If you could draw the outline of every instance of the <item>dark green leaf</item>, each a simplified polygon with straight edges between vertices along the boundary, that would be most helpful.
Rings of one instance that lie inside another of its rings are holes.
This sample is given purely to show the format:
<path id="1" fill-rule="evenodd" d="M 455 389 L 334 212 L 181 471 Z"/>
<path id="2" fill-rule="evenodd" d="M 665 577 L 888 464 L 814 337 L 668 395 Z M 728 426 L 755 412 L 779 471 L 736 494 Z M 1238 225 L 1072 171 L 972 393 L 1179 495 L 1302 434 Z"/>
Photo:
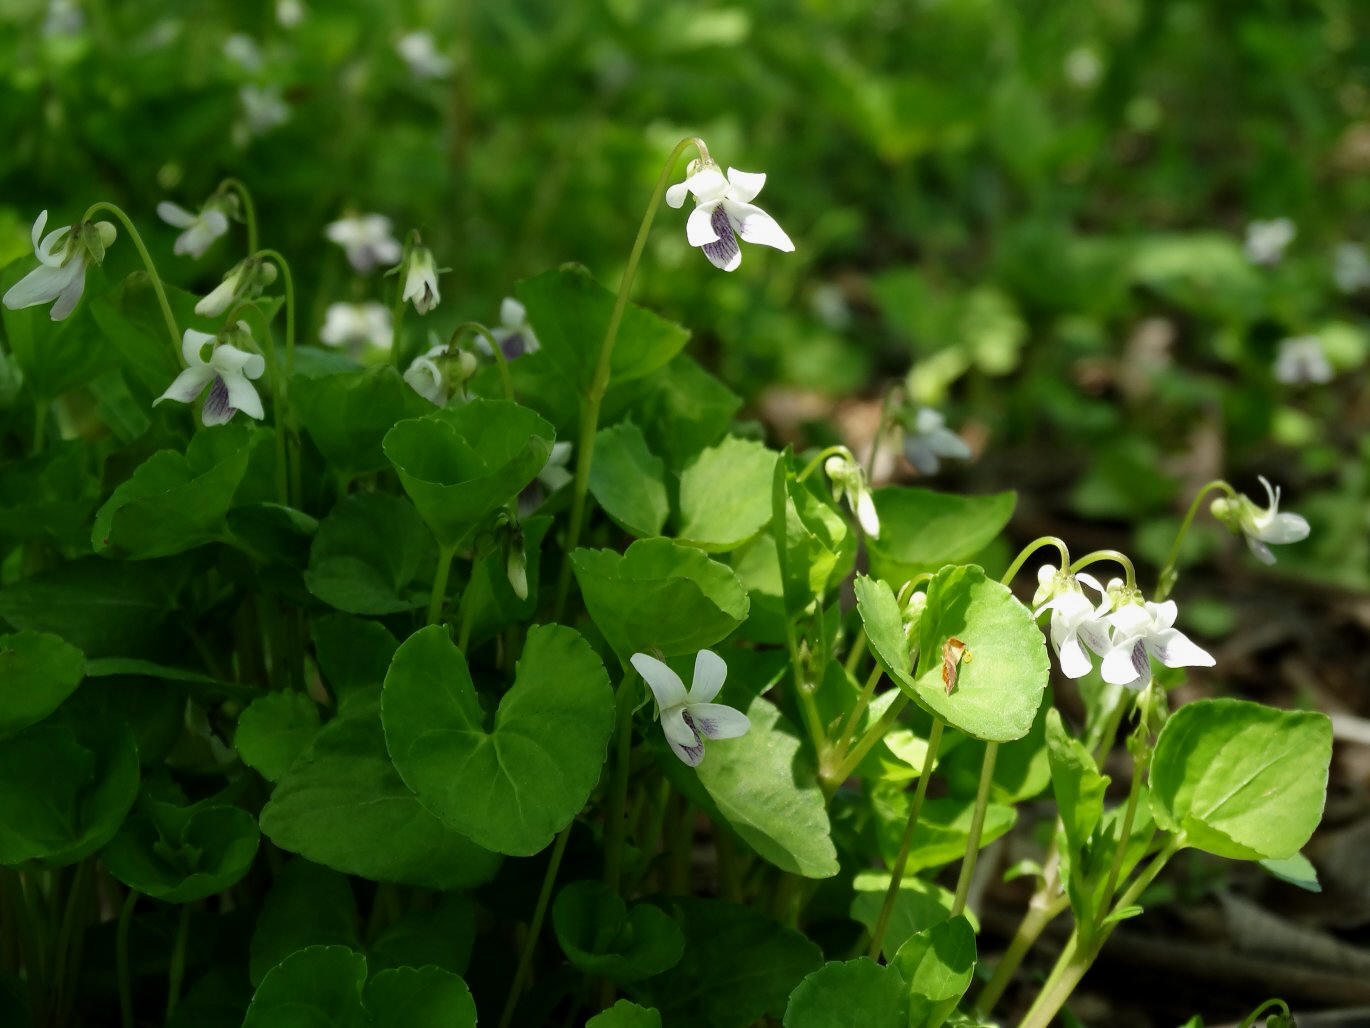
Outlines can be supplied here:
<path id="1" fill-rule="evenodd" d="M 85 674 L 85 660 L 81 652 L 53 634 L 25 631 L 0 637 L 0 738 L 45 719 L 77 688 Z"/>

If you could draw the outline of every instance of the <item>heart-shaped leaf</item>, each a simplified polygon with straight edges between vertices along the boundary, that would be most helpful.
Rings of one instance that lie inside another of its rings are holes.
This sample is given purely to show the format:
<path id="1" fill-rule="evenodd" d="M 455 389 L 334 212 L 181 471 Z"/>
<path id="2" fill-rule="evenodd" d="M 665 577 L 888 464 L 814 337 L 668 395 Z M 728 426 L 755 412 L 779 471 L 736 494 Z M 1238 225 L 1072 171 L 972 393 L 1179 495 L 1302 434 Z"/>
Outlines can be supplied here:
<path id="1" fill-rule="evenodd" d="M 554 930 L 563 951 L 575 966 L 587 973 L 620 982 L 638 981 L 666 970 L 678 963 L 684 948 L 684 938 L 680 928 L 669 915 L 650 903 L 637 903 L 630 908 L 605 882 L 591 880 L 571 883 L 561 889 L 553 905 L 552 916 Z"/>
<path id="2" fill-rule="evenodd" d="M 367 972 L 366 957 L 348 948 L 339 946 L 311 946 L 291 954 L 265 974 L 256 991 L 242 1023 L 242 1028 L 281 1028 L 285 1026 L 316 1028 L 368 1028 L 369 1022 L 362 1001 L 362 990 Z"/>
<path id="3" fill-rule="evenodd" d="M 386 433 L 399 421 L 422 416 L 433 408 L 402 379 L 396 369 L 388 364 L 384 367 L 313 377 L 297 374 L 291 379 L 290 398 L 302 425 L 329 464 L 346 478 L 383 469 L 388 463 L 380 445 Z"/>
<path id="4" fill-rule="evenodd" d="M 790 995 L 783 1019 L 784 1028 L 838 1028 L 849 1025 L 859 1025 L 863 1028 L 905 1028 L 908 1024 L 908 989 L 899 972 L 892 967 L 881 965 L 865 956 L 848 962 L 830 962 L 803 979 Z"/>
<path id="5" fill-rule="evenodd" d="M 906 874 L 902 878 L 886 927 L 882 951 L 890 961 L 909 937 L 947 919 L 954 903 L 954 896 L 950 891 L 931 881 Z M 851 916 L 872 932 L 878 922 L 890 881 L 888 872 L 866 870 L 858 872 L 852 883 L 854 894 L 850 910 Z"/>
<path id="6" fill-rule="evenodd" d="M 612 520 L 626 531 L 638 537 L 659 536 L 670 510 L 664 478 L 664 463 L 651 453 L 640 429 L 631 422 L 623 422 L 600 430 L 597 435 L 589 478 L 589 488 L 597 503 Z"/>
<path id="7" fill-rule="evenodd" d="M 702 452 L 682 473 L 680 483 L 680 502 L 682 525 L 679 535 L 682 540 L 710 552 L 732 550 L 761 531 L 771 520 L 770 485 L 778 455 L 760 443 L 735 437 L 726 437 L 721 443 Z"/>
<path id="8" fill-rule="evenodd" d="M 457 975 L 437 966 L 394 968 L 377 972 L 365 986 L 364 1003 L 373 1028 L 386 1028 L 403 1025 L 407 1028 L 475 1028 L 477 1021 L 476 1006 L 466 983 Z"/>
<path id="9" fill-rule="evenodd" d="M 442 545 L 455 546 L 480 520 L 515 497 L 537 474 L 546 462 L 554 436 L 553 428 L 533 411 L 508 401 L 476 399 L 462 406 L 435 411 L 423 417 L 399 422 L 384 435 L 383 450 L 398 474 L 405 490 Z"/>
<path id="10" fill-rule="evenodd" d="M 501 697 L 493 724 L 489 729 L 465 660 L 441 626 L 429 626 L 410 637 L 395 654 L 383 688 L 383 714 L 387 747 L 401 776 L 425 806 L 458 831 L 491 850 L 514 855 L 530 855 L 544 848 L 583 806 L 599 777 L 614 719 L 614 697 L 600 659 L 576 631 L 558 624 L 530 628 L 512 687 Z"/>
<path id="11" fill-rule="evenodd" d="M 185 904 L 225 890 L 245 876 L 258 849 L 259 835 L 255 820 L 247 811 L 233 806 L 205 804 L 183 807 L 145 795 L 101 855 L 111 875 L 141 893 L 166 902 Z"/>
<path id="12" fill-rule="evenodd" d="M 873 496 L 881 524 L 880 538 L 867 541 L 873 575 L 884 580 L 896 588 L 920 573 L 936 571 L 946 564 L 963 562 L 973 557 L 992 541 L 1007 524 L 1016 504 L 1016 493 L 1007 492 L 986 496 L 962 496 L 909 487 L 887 487 L 875 491 Z"/>
<path id="13" fill-rule="evenodd" d="M 347 497 L 321 522 L 311 547 L 309 566 L 303 577 L 307 588 L 314 595 L 340 610 L 356 614 L 386 614 L 415 609 L 428 601 L 428 589 L 415 584 L 421 568 L 432 561 L 433 543 L 424 523 L 412 505 L 402 497 L 376 493 L 362 493 Z"/>
<path id="14" fill-rule="evenodd" d="M 613 1006 L 602 1011 L 588 1020 L 584 1028 L 662 1028 L 661 1014 L 653 1008 L 644 1007 L 626 1000 L 619 999 Z"/>
<path id="15" fill-rule="evenodd" d="M 977 958 L 975 933 L 966 916 L 957 916 L 914 935 L 901 947 L 891 965 L 901 974 L 909 989 L 909 1028 L 939 1028 L 954 1009 L 970 984 Z"/>
<path id="16" fill-rule="evenodd" d="M 319 729 L 320 717 L 318 705 L 303 692 L 270 692 L 256 699 L 240 714 L 233 742 L 243 762 L 254 768 L 270 781 L 277 781 L 284 775 L 296 758 L 306 750 Z"/>
<path id="17" fill-rule="evenodd" d="M 622 554 L 609 550 L 577 549 L 571 560 L 587 609 L 610 645 L 624 661 L 633 653 L 658 649 L 666 656 L 682 655 L 712 645 L 731 633 L 746 617 L 749 606 L 747 595 L 734 572 L 695 548 L 659 538 L 636 541 Z"/>
<path id="18" fill-rule="evenodd" d="M 79 685 L 85 673 L 85 659 L 81 652 L 55 635 L 30 630 L 0 636 L 0 738 L 42 721 L 54 711 Z"/>
<path id="19" fill-rule="evenodd" d="M 295 856 L 277 873 L 260 908 L 250 945 L 250 978 L 258 986 L 268 971 L 296 951 L 309 946 L 341 946 L 360 951 L 357 905 L 347 876 Z"/>

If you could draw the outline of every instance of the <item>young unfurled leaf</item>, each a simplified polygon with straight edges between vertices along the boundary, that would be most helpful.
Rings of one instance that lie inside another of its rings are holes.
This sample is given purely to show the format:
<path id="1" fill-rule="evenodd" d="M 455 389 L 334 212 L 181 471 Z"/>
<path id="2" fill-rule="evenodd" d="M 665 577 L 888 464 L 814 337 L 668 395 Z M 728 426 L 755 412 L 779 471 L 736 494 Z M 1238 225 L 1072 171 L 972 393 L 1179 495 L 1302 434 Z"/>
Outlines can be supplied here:
<path id="1" fill-rule="evenodd" d="M 235 806 L 217 805 L 209 801 L 189 806 L 178 806 L 143 793 L 136 808 L 101 854 L 111 875 L 145 895 L 171 903 L 187 903 L 224 891 L 245 876 L 259 847 L 259 832 L 252 814 Z"/>
<path id="2" fill-rule="evenodd" d="M 586 973 L 618 982 L 636 981 L 667 970 L 679 961 L 684 949 L 684 937 L 678 924 L 660 908 L 648 903 L 637 903 L 630 907 L 602 881 L 589 880 L 570 883 L 562 887 L 552 907 L 552 923 L 558 942 L 572 963 Z"/>

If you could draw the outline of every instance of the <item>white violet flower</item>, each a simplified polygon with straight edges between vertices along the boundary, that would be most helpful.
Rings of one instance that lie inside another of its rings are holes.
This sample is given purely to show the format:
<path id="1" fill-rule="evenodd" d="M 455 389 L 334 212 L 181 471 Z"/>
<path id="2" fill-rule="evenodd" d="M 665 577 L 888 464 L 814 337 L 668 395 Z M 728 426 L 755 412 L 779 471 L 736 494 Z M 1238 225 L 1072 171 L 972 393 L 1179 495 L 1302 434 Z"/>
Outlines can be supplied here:
<path id="1" fill-rule="evenodd" d="M 414 359 L 402 377 L 417 393 L 437 406 L 442 407 L 446 406 L 454 391 L 464 391 L 466 381 L 477 371 L 478 363 L 474 355 L 464 350 L 459 350 L 452 356 L 446 343 L 433 346 L 424 354 Z"/>
<path id="2" fill-rule="evenodd" d="M 263 57 L 259 46 L 252 37 L 244 33 L 232 33 L 225 41 L 223 45 L 223 52 L 225 57 L 249 72 L 259 71 L 263 65 Z"/>
<path id="3" fill-rule="evenodd" d="M 294 28 L 302 22 L 306 14 L 306 8 L 301 0 L 277 0 L 275 7 L 276 19 L 279 25 L 285 28 Z"/>
<path id="4" fill-rule="evenodd" d="M 230 269 L 219 285 L 195 304 L 195 313 L 203 317 L 213 318 L 223 315 L 236 301 L 256 299 L 264 289 L 275 281 L 278 273 L 274 263 L 259 257 L 249 257 L 239 262 Z"/>
<path id="5" fill-rule="evenodd" d="M 540 350 L 540 344 L 528 319 L 526 309 L 523 304 L 513 297 L 505 297 L 500 306 L 500 325 L 490 331 L 499 346 L 506 361 Z M 477 349 L 484 355 L 493 357 L 490 346 L 483 336 L 478 336 L 476 342 Z"/>
<path id="6" fill-rule="evenodd" d="M 567 468 L 573 445 L 570 441 L 554 442 L 544 467 L 538 472 L 536 478 L 549 492 L 554 492 L 573 481 L 573 475 Z"/>
<path id="7" fill-rule="evenodd" d="M 1310 383 L 1322 384 L 1331 381 L 1334 376 L 1334 370 L 1327 358 L 1321 339 L 1315 335 L 1286 338 L 1280 342 L 1273 368 L 1273 374 L 1276 380 L 1287 385 Z"/>
<path id="8" fill-rule="evenodd" d="M 63 227 L 43 236 L 49 213 L 45 210 L 38 215 L 31 229 L 31 242 L 40 265 L 17 282 L 4 294 L 3 303 L 9 309 L 20 309 L 55 301 L 50 311 L 50 320 L 59 321 L 69 316 L 83 293 L 87 263 L 102 264 L 105 251 L 117 237 L 115 226 L 108 221 L 88 222 Z"/>
<path id="9" fill-rule="evenodd" d="M 835 499 L 839 502 L 845 497 L 848 505 L 867 535 L 872 538 L 879 538 L 880 522 L 863 467 L 848 454 L 844 455 L 835 455 L 828 457 L 824 464 L 824 469 L 834 487 Z"/>
<path id="10" fill-rule="evenodd" d="M 206 385 L 210 386 L 201 410 L 201 421 L 207 427 L 227 423 L 238 410 L 259 421 L 265 416 L 261 401 L 250 380 L 260 378 L 265 370 L 265 360 L 261 354 L 245 351 L 208 333 L 186 328 L 183 336 L 182 353 L 187 365 L 163 394 L 154 401 L 154 406 L 166 399 L 189 404 L 199 396 Z M 236 331 L 250 340 L 247 323 L 239 321 Z M 209 359 L 202 356 L 207 345 L 212 347 Z"/>
<path id="11" fill-rule="evenodd" d="M 400 260 L 403 251 L 400 243 L 391 235 L 391 219 L 379 214 L 346 216 L 328 225 L 324 231 L 328 239 L 344 248 L 348 260 L 357 272 L 365 274 L 377 267 L 394 265 Z"/>
<path id="12" fill-rule="evenodd" d="M 235 142 L 242 147 L 253 137 L 264 134 L 289 120 L 290 110 L 284 101 L 278 88 L 273 86 L 263 87 L 244 85 L 238 90 L 243 119 L 235 133 Z"/>
<path id="13" fill-rule="evenodd" d="M 1086 574 L 1074 574 L 1045 564 L 1038 571 L 1039 586 L 1033 599 L 1034 618 L 1046 611 L 1051 610 L 1049 636 L 1061 670 L 1067 678 L 1076 679 L 1088 674 L 1093 665 L 1087 650 L 1102 656 L 1110 649 L 1108 626 L 1104 618 L 1110 605 L 1105 599 L 1097 606 L 1085 594 L 1080 585 L 1086 585 L 1103 595 L 1104 590 L 1097 580 Z"/>
<path id="14" fill-rule="evenodd" d="M 740 265 L 741 253 L 738 237 L 747 242 L 769 246 L 784 252 L 793 252 L 794 244 L 771 216 L 750 202 L 759 194 L 766 180 L 765 173 L 746 173 L 730 167 L 726 175 L 711 161 L 705 163 L 695 160 L 688 167 L 686 180 L 667 189 L 666 202 L 673 208 L 681 208 L 689 192 L 695 196 L 697 206 L 686 222 L 687 239 L 691 246 L 699 247 L 714 266 L 726 271 L 733 271 Z"/>
<path id="15" fill-rule="evenodd" d="M 1353 294 L 1370 287 L 1370 261 L 1362 245 L 1354 242 L 1344 242 L 1337 245 L 1333 253 L 1333 278 L 1338 288 L 1344 293 Z"/>
<path id="16" fill-rule="evenodd" d="M 438 274 L 431 250 L 422 246 L 415 246 L 410 251 L 403 270 L 404 278 L 402 297 L 403 301 L 412 303 L 417 313 L 423 316 L 439 304 Z"/>
<path id="17" fill-rule="evenodd" d="M 1113 631 L 1109 648 L 1104 655 L 1100 670 L 1104 681 L 1136 690 L 1144 688 L 1151 680 L 1150 657 L 1154 657 L 1167 667 L 1214 666 L 1215 659 L 1174 627 L 1178 608 L 1173 600 L 1156 603 L 1133 597 L 1120 605 L 1106 617 Z M 1116 594 L 1116 583 L 1110 583 L 1109 593 Z"/>
<path id="18" fill-rule="evenodd" d="M 1268 565 L 1276 563 L 1268 544 L 1286 544 L 1301 541 L 1309 536 L 1310 527 L 1306 519 L 1295 513 L 1278 511 L 1281 489 L 1273 486 L 1263 475 L 1258 477 L 1267 494 L 1269 506 L 1263 509 L 1243 493 L 1233 498 L 1221 497 L 1212 502 L 1210 509 L 1215 518 L 1227 525 L 1235 533 L 1244 535 L 1251 551 L 1260 561 Z"/>
<path id="19" fill-rule="evenodd" d="M 1295 224 L 1289 218 L 1281 217 L 1264 221 L 1258 220 L 1250 222 L 1246 228 L 1244 251 L 1247 259 L 1253 263 L 1263 265 L 1273 265 L 1279 263 L 1287 246 L 1292 242 L 1296 234 Z"/>
<path id="20" fill-rule="evenodd" d="M 229 229 L 229 218 L 224 204 L 217 198 L 207 202 L 196 215 L 173 202 L 165 201 L 158 204 L 156 210 L 159 217 L 169 225 L 183 230 L 178 236 L 173 247 L 175 255 L 188 255 L 194 259 L 199 259 L 217 239 L 224 235 Z"/>
<path id="21" fill-rule="evenodd" d="M 384 305 L 372 301 L 361 303 L 334 302 L 326 309 L 325 322 L 320 331 L 320 340 L 327 345 L 334 347 L 346 347 L 355 351 L 370 345 L 387 351 L 393 346 L 393 330 L 391 313 Z"/>
<path id="22" fill-rule="evenodd" d="M 690 766 L 698 766 L 704 758 L 703 738 L 719 740 L 740 737 L 750 729 L 750 721 L 744 713 L 726 705 L 711 702 L 720 690 L 725 680 L 727 668 L 723 659 L 710 650 L 700 650 L 697 655 L 692 683 L 688 693 L 679 676 L 665 663 L 644 653 L 634 653 L 629 660 L 649 686 L 656 701 L 665 737 L 676 756 Z"/>
<path id="23" fill-rule="evenodd" d="M 912 419 L 906 420 L 903 448 L 906 458 L 921 475 L 931 475 L 938 472 L 942 458 L 970 459 L 971 450 L 961 437 L 946 427 L 943 415 L 932 408 L 920 407 L 914 413 Z"/>
<path id="24" fill-rule="evenodd" d="M 396 51 L 408 67 L 410 72 L 416 79 L 441 79 L 450 75 L 453 68 L 453 60 L 439 52 L 431 35 L 423 31 L 413 31 L 402 36 L 395 44 Z"/>

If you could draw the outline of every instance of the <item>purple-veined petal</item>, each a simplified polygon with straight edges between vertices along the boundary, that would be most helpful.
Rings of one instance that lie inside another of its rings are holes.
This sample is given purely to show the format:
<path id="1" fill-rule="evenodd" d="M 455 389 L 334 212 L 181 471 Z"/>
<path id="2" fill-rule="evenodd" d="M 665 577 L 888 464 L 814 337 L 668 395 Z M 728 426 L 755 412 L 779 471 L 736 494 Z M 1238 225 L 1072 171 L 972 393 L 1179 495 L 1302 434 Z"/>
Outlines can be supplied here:
<path id="1" fill-rule="evenodd" d="M 703 759 L 704 749 L 698 734 L 686 719 L 684 707 L 676 706 L 662 711 L 662 725 L 664 734 L 672 750 L 680 760 L 692 767 L 698 766 Z"/>
<path id="2" fill-rule="evenodd" d="M 741 255 L 740 246 L 725 211 L 720 207 L 714 209 L 711 222 L 712 228 L 718 235 L 716 241 L 704 244 L 699 248 L 713 265 L 721 270 L 728 271 L 735 270 L 740 264 Z"/>
<path id="3" fill-rule="evenodd" d="M 234 408 L 257 420 L 264 419 L 264 411 L 259 395 L 251 383 L 240 373 L 222 373 L 219 379 L 225 383 L 229 404 Z"/>
<path id="4" fill-rule="evenodd" d="M 221 376 L 215 375 L 205 398 L 201 412 L 202 424 L 208 428 L 229 422 L 236 411 L 230 402 L 228 388 Z"/>
<path id="5" fill-rule="evenodd" d="M 688 701 L 691 705 L 698 704 L 705 704 L 714 699 L 722 687 L 726 678 L 727 669 L 726 662 L 713 651 L 702 649 L 697 653 L 691 686 L 688 695 Z"/>
<path id="6" fill-rule="evenodd" d="M 635 653 L 630 658 L 630 662 L 648 685 L 664 718 L 665 712 L 671 708 L 681 706 L 688 701 L 688 695 L 681 679 L 670 667 L 656 658 L 644 653 Z"/>
<path id="7" fill-rule="evenodd" d="M 746 715 L 732 707 L 715 703 L 691 703 L 684 710 L 686 723 L 692 726 L 700 737 L 712 739 L 726 739 L 740 737 L 750 729 L 750 722 Z"/>
<path id="8" fill-rule="evenodd" d="M 1149 672 L 1145 651 L 1139 644 L 1130 641 L 1120 645 L 1114 646 L 1104 655 L 1100 668 L 1101 676 L 1110 684 L 1139 688 L 1139 683 Z M 1137 657 L 1140 652 L 1142 667 L 1138 667 Z"/>

